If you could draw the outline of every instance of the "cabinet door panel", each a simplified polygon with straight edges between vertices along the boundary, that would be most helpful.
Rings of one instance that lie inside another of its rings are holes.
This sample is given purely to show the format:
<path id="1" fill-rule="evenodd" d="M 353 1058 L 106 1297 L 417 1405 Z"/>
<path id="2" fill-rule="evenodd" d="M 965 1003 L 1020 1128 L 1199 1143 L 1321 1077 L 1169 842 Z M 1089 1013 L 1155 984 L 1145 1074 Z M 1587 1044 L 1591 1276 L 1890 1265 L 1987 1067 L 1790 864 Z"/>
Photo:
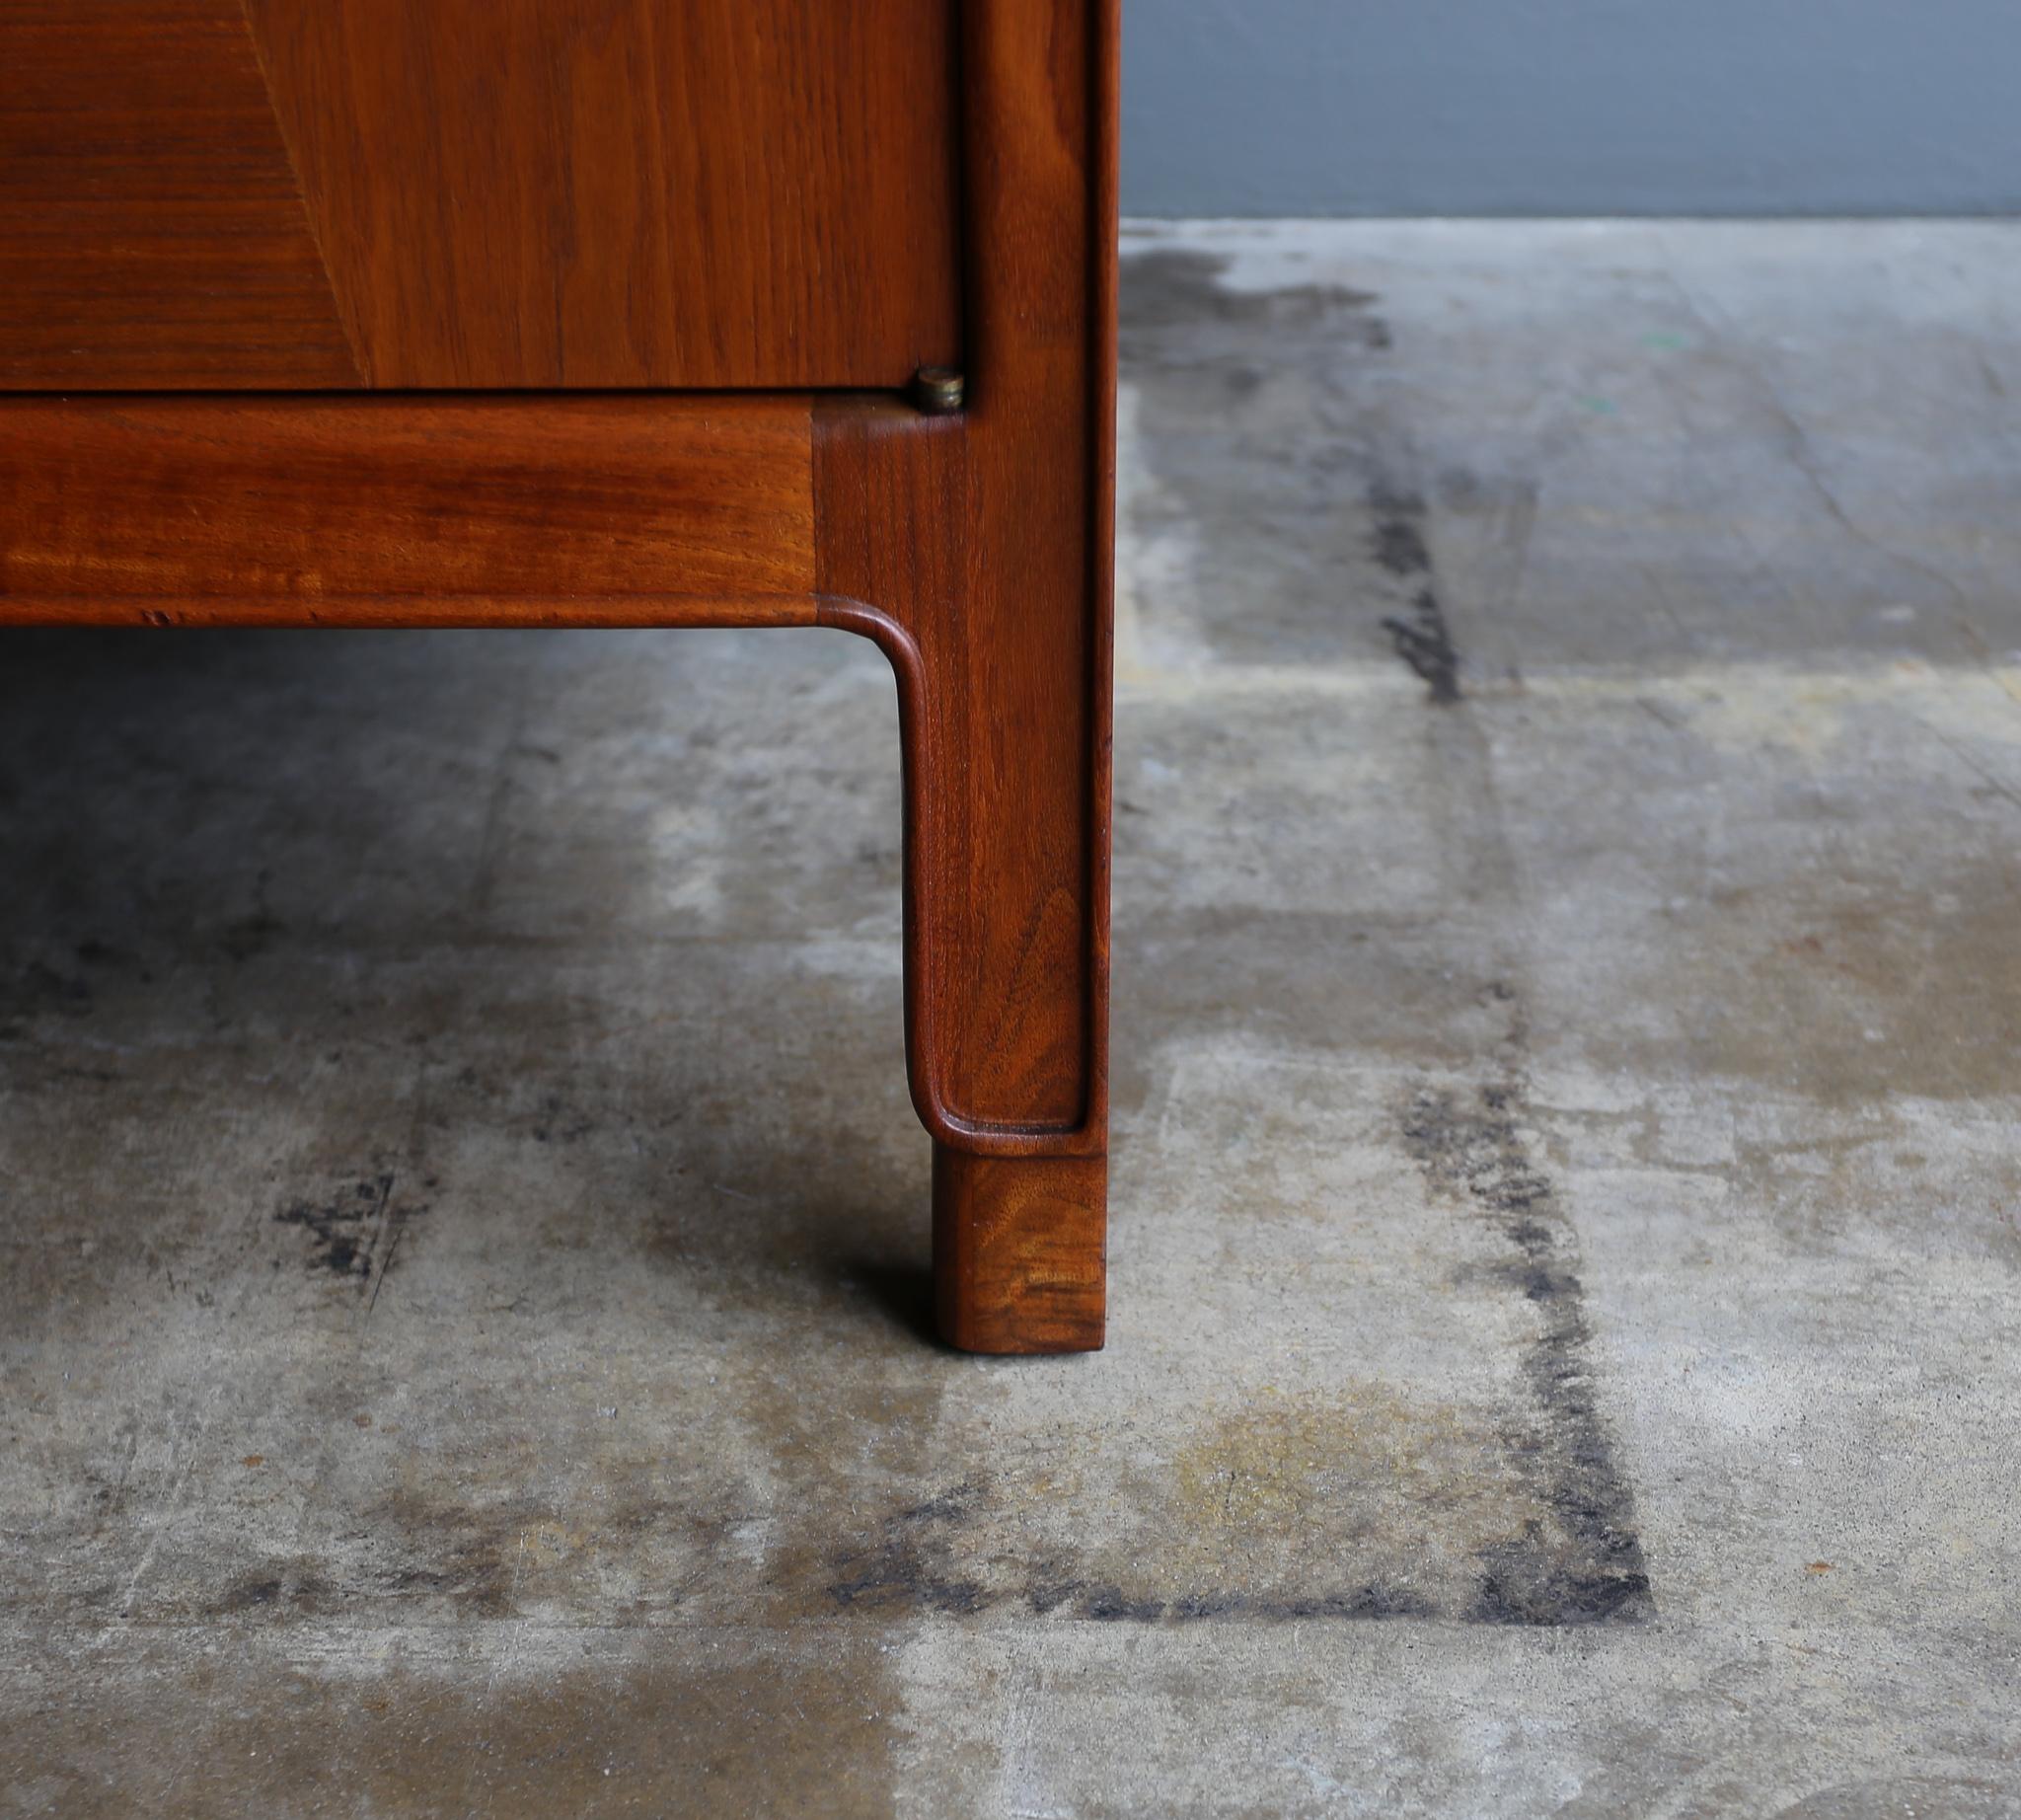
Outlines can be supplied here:
<path id="1" fill-rule="evenodd" d="M 899 385 L 918 365 L 958 360 L 954 53 L 949 0 L 0 0 L 0 386 L 769 387 Z M 91 152 L 88 174 L 64 164 L 77 146 Z"/>
<path id="2" fill-rule="evenodd" d="M 358 377 L 238 0 L 0 0 L 0 388 L 358 384 Z"/>

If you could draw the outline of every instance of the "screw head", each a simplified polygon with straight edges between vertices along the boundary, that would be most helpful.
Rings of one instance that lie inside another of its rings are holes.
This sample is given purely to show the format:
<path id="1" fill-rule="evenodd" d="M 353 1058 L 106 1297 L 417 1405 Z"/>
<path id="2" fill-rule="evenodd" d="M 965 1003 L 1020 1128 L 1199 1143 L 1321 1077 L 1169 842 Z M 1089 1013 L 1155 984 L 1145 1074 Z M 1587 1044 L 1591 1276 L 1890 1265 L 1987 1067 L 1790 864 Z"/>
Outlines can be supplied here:
<path id="1" fill-rule="evenodd" d="M 951 368 L 928 366 L 917 370 L 912 380 L 911 395 L 916 409 L 926 415 L 949 415 L 960 411 L 964 405 L 965 383 L 963 374 Z"/>

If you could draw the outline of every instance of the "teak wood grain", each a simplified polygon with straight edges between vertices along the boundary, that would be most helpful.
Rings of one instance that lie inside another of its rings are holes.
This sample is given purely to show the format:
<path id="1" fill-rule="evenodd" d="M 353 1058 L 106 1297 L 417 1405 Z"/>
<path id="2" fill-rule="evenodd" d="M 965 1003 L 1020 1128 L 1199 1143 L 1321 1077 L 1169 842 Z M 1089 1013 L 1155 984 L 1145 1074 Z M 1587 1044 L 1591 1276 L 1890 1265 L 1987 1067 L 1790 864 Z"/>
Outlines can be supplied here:
<path id="1" fill-rule="evenodd" d="M 238 0 L 0 0 L 0 387 L 345 386 L 359 379 Z"/>
<path id="2" fill-rule="evenodd" d="M 0 386 L 34 388 L 899 387 L 921 365 L 960 359 L 954 34 L 949 0 L 0 0 Z"/>
<path id="3" fill-rule="evenodd" d="M 0 401 L 0 619 L 153 623 L 826 625 L 876 640 L 897 676 L 905 780 L 906 1038 L 914 1101 L 933 1139 L 936 1291 L 940 1330 L 956 1345 L 987 1351 L 1063 1351 L 1101 1345 L 1105 1312 L 1110 664 L 1115 245 L 1115 9 L 1104 0 L 961 0 L 963 406 L 951 416 L 924 416 L 892 393 L 693 397 L 557 394 L 445 398 L 134 397 Z"/>
<path id="4" fill-rule="evenodd" d="M 0 551 L 0 601 L 43 600 L 51 617 L 123 617 L 160 623 L 165 612 L 245 623 L 342 618 L 344 597 L 491 598 L 505 616 L 514 597 L 578 598 L 588 619 L 597 601 L 663 594 L 810 598 L 815 582 L 809 403 L 796 396 L 725 395 L 674 405 L 640 394 L 517 399 L 483 394 L 442 399 L 194 395 L 0 399 L 0 498 L 8 501 Z"/>

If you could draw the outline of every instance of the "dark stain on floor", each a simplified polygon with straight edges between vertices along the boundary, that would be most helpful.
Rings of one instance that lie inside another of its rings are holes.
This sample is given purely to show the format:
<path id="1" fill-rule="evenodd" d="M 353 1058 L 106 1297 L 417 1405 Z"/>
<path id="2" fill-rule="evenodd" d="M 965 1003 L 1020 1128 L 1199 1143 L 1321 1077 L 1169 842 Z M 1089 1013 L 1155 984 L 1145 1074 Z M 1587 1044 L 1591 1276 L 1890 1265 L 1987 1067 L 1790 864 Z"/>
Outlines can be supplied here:
<path id="1" fill-rule="evenodd" d="M 946 1528 L 971 1513 L 979 1501 L 979 1486 L 966 1482 L 896 1513 L 872 1548 L 845 1551 L 835 1561 L 836 1576 L 827 1590 L 840 1609 L 897 1607 L 959 1614 L 975 1613 L 991 1602 L 980 1582 L 957 1571 L 951 1563 L 951 1552 L 944 1546 Z"/>
<path id="2" fill-rule="evenodd" d="M 1381 620 L 1400 659 L 1427 684 L 1431 701 L 1444 706 L 1460 700 L 1460 659 L 1433 578 L 1433 562 L 1425 530 L 1426 505 L 1423 495 L 1414 490 L 1399 489 L 1379 480 L 1369 488 L 1368 504 L 1376 523 L 1371 536 L 1372 554 L 1382 569 L 1413 588 L 1408 615 L 1390 614 Z"/>
<path id="3" fill-rule="evenodd" d="M 1384 384 L 1393 338 L 1373 291 L 1335 285 L 1295 285 L 1266 290 L 1231 289 L 1222 282 L 1228 261 L 1194 251 L 1157 248 L 1125 258 L 1121 371 L 1137 391 L 1143 431 L 1140 454 L 1160 484 L 1137 505 L 1139 531 L 1155 536 L 1173 509 L 1196 534 L 1199 584 L 1194 632 L 1225 656 L 1342 655 L 1342 632 L 1358 623 L 1379 629 L 1440 706 L 1460 700 L 1461 659 L 1435 580 L 1425 489 L 1407 479 L 1417 468 L 1411 437 Z"/>
<path id="4" fill-rule="evenodd" d="M 275 1224 L 303 1229 L 310 1239 L 309 1269 L 354 1280 L 361 1294 L 395 1264 L 409 1222 L 427 1213 L 427 1206 L 396 1197 L 398 1176 L 387 1170 L 358 1179 L 322 1196 L 292 1200 L 273 1215 Z"/>
<path id="5" fill-rule="evenodd" d="M 994 1488 L 973 1480 L 887 1519 L 876 1544 L 841 1552 L 833 1558 L 827 1596 L 841 1610 L 925 1611 L 968 1615 L 994 1609 L 1021 1607 L 1038 1617 L 1056 1613 L 1090 1623 L 1182 1624 L 1223 1620 L 1293 1622 L 1435 1617 L 1441 1615 L 1429 1601 L 1404 1589 L 1371 1585 L 1282 1598 L 1240 1589 L 1209 1589 L 1168 1597 L 1086 1575 L 1076 1562 L 1053 1557 L 1030 1561 L 1004 1582 L 988 1586 L 963 1569 L 962 1556 L 975 1540 L 965 1533 L 965 1519 L 980 1516 L 1001 1504 Z"/>
<path id="6" fill-rule="evenodd" d="M 1482 1550 L 1479 1590 L 1467 1618 L 1489 1624 L 1549 1625 L 1641 1621 L 1655 1615 L 1651 1588 L 1636 1528 L 1633 1495 L 1614 1459 L 1611 1438 L 1598 1404 L 1590 1353 L 1592 1333 L 1576 1265 L 1576 1240 L 1552 1183 L 1531 1155 L 1524 1133 L 1520 1081 L 1506 1077 L 1465 1093 L 1428 1089 L 1415 1095 L 1400 1118 L 1403 1139 L 1435 1191 L 1464 1197 L 1507 1246 L 1497 1272 L 1534 1313 L 1535 1332 L 1524 1347 L 1523 1374 L 1531 1394 L 1535 1430 L 1510 1434 L 1510 1451 L 1553 1522 L 1528 1524 L 1522 1539 Z"/>

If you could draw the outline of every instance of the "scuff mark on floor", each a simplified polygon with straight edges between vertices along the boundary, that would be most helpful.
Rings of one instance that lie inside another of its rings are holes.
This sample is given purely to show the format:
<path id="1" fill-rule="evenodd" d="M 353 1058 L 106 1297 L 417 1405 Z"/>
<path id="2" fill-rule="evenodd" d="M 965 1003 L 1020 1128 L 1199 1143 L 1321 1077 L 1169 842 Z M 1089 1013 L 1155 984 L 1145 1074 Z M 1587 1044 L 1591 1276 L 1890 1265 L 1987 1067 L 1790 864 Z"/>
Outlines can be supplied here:
<path id="1" fill-rule="evenodd" d="M 1431 702 L 1445 706 L 1460 701 L 1460 656 L 1433 579 L 1433 561 L 1425 530 L 1426 504 L 1422 494 L 1379 478 L 1369 486 L 1367 505 L 1375 520 L 1370 539 L 1372 557 L 1385 571 L 1412 588 L 1409 614 L 1387 614 L 1379 622 L 1390 637 L 1397 654 L 1428 686 Z"/>
<path id="2" fill-rule="evenodd" d="M 1532 1520 L 1519 1542 L 1489 1545 L 1480 1552 L 1481 1580 L 1467 1619 L 1490 1624 L 1546 1625 L 1642 1621 L 1655 1615 L 1652 1590 L 1636 1526 L 1632 1491 L 1614 1457 L 1612 1438 L 1599 1407 L 1591 1351 L 1593 1334 L 1578 1271 L 1578 1245 L 1553 1183 L 1530 1151 L 1523 1081 L 1513 1070 L 1468 1091 L 1426 1087 L 1412 1098 L 1399 1120 L 1405 1144 L 1435 1190 L 1466 1199 L 1507 1246 L 1496 1272 L 1534 1311 L 1535 1330 L 1524 1347 L 1523 1376 L 1531 1394 L 1534 1430 L 1510 1434 L 1511 1455 L 1532 1481 L 1550 1522 Z"/>
<path id="3" fill-rule="evenodd" d="M 382 1277 L 392 1266 L 410 1221 L 428 1212 L 427 1205 L 394 1201 L 398 1177 L 393 1171 L 381 1171 L 319 1197 L 294 1199 L 272 1215 L 275 1224 L 300 1228 L 310 1235 L 309 1268 L 355 1281 L 360 1295 L 369 1289 L 375 1302 Z"/>

